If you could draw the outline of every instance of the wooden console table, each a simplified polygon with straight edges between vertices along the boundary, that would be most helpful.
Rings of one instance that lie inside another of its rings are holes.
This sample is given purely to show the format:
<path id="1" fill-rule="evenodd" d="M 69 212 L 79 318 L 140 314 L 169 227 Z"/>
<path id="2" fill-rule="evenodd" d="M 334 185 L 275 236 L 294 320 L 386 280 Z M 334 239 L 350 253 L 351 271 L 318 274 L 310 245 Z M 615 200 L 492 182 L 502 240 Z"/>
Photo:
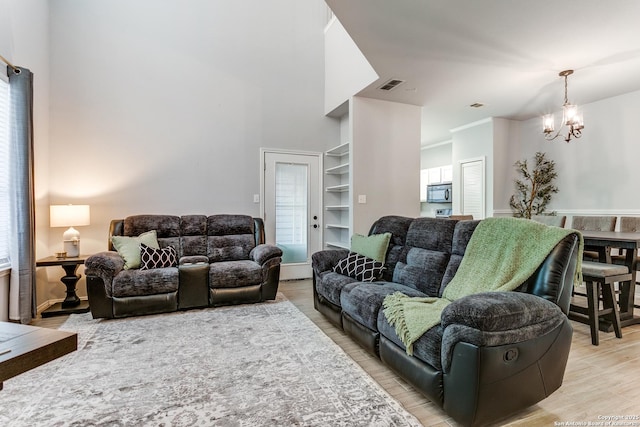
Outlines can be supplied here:
<path id="1" fill-rule="evenodd" d="M 5 322 L 0 322 L 0 391 L 4 381 L 29 370 L 76 350 L 77 346 L 77 334 L 70 332 Z"/>
<path id="2" fill-rule="evenodd" d="M 41 259 L 36 262 L 36 267 L 60 266 L 64 269 L 65 275 L 60 280 L 66 285 L 66 297 L 63 302 L 54 304 L 41 313 L 42 317 L 49 317 L 59 315 L 64 315 L 78 313 L 86 313 L 90 310 L 88 301 L 83 301 L 76 295 L 76 284 L 81 276 L 75 273 L 79 265 L 84 264 L 87 255 L 81 255 L 77 257 L 69 257 L 60 259 L 53 256 Z"/>

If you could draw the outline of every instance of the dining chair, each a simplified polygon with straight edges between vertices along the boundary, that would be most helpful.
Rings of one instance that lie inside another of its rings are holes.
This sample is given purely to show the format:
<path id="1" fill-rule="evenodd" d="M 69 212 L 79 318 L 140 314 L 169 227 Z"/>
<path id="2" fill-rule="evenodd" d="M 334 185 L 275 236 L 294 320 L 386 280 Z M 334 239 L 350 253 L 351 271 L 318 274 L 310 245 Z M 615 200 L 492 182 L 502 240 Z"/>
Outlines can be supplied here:
<path id="1" fill-rule="evenodd" d="M 617 216 L 573 216 L 571 228 L 580 231 L 615 231 Z M 589 261 L 599 261 L 599 255 L 597 251 L 589 250 L 589 248 L 585 248 L 583 255 L 583 259 Z"/>
<path id="2" fill-rule="evenodd" d="M 620 232 L 640 232 L 640 217 L 636 217 L 620 216 Z M 623 249 L 620 249 L 618 254 L 612 256 L 612 262 L 619 264 L 624 264 L 625 260 L 625 253 Z"/>
<path id="3" fill-rule="evenodd" d="M 620 231 L 625 232 L 635 232 L 640 233 L 640 217 L 636 217 L 620 216 Z M 626 254 L 624 249 L 620 249 L 618 254 L 611 256 L 613 263 L 623 265 L 626 263 Z M 636 271 L 640 266 L 640 254 L 636 259 Z M 640 283 L 636 280 L 636 285 Z M 640 308 L 637 304 L 635 308 Z"/>
<path id="4" fill-rule="evenodd" d="M 582 273 L 586 288 L 587 306 L 571 303 L 569 311 L 569 319 L 588 324 L 590 328 L 592 342 L 595 346 L 599 345 L 599 329 L 600 317 L 610 321 L 617 338 L 622 338 L 619 308 L 616 300 L 614 284 L 631 280 L 631 275 L 627 266 L 586 261 L 582 265 Z"/>
<path id="5" fill-rule="evenodd" d="M 572 217 L 572 221 L 571 228 L 580 231 L 615 231 L 617 216 L 581 216 L 577 215 Z M 598 251 L 593 248 L 585 247 L 583 251 L 583 261 L 592 262 L 598 262 L 600 258 Z M 589 298 L 589 294 L 578 291 L 574 288 L 572 291 L 572 296 L 581 296 Z M 589 289 L 589 281 L 585 284 Z M 611 248 L 606 248 L 607 253 Z"/>
<path id="6" fill-rule="evenodd" d="M 566 216 L 562 215 L 532 215 L 531 220 L 551 226 L 555 226 L 557 227 L 564 228 L 566 221 Z"/>

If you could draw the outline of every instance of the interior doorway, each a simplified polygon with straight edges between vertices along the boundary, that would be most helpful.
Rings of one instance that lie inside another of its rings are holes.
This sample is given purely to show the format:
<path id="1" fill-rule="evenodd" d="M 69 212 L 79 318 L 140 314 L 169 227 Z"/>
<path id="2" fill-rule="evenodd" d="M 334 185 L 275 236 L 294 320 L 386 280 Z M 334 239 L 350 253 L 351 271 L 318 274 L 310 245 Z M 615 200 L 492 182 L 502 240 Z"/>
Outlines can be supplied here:
<path id="1" fill-rule="evenodd" d="M 471 159 L 460 162 L 461 189 L 460 200 L 460 213 L 464 215 L 472 215 L 474 219 L 485 219 L 485 161 L 483 157 L 477 159 Z"/>
<path id="2" fill-rule="evenodd" d="M 263 149 L 261 153 L 263 168 L 261 207 L 265 225 L 266 242 L 278 246 L 283 252 L 280 279 L 285 280 L 308 278 L 312 277 L 311 257 L 313 253 L 322 249 L 322 232 L 323 228 L 322 209 L 322 183 L 321 166 L 322 158 L 320 153 L 292 152 Z"/>

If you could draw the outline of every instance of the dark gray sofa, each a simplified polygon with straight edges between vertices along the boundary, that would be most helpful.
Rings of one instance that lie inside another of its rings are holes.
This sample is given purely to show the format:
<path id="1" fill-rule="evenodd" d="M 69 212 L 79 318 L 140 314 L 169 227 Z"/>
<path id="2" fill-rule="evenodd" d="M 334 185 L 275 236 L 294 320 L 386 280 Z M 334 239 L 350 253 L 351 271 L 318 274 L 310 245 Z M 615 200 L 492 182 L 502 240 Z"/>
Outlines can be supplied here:
<path id="1" fill-rule="evenodd" d="M 245 215 L 187 215 L 183 216 L 161 215 L 136 215 L 111 222 L 109 234 L 109 251 L 98 253 L 88 257 L 85 263 L 87 290 L 91 312 L 94 318 L 114 318 L 173 311 L 192 308 L 240 303 L 249 303 L 275 299 L 278 287 L 282 251 L 278 248 L 264 243 L 264 226 L 261 219 Z M 124 269 L 125 261 L 114 249 L 111 236 L 136 236 L 155 229 L 160 249 L 172 245 L 177 250 L 178 262 L 176 266 L 144 270 L 140 269 Z"/>
<path id="2" fill-rule="evenodd" d="M 533 275 L 513 292 L 481 293 L 457 299 L 443 310 L 440 324 L 428 330 L 413 346 L 413 356 L 408 356 L 404 345 L 384 315 L 382 305 L 386 296 L 398 291 L 410 296 L 440 296 L 457 271 L 468 243 L 479 221 L 458 221 L 447 219 L 385 216 L 374 223 L 369 234 L 391 233 L 383 280 L 364 283 L 333 271 L 333 267 L 348 254 L 347 250 L 327 250 L 315 253 L 312 258 L 315 308 L 431 400 L 442 407 L 453 419 L 464 425 L 481 425 L 493 422 L 538 402 L 559 388 L 562 382 L 571 343 L 572 329 L 567 316 L 579 249 L 580 236 L 576 233 L 570 234 L 558 243 Z"/>

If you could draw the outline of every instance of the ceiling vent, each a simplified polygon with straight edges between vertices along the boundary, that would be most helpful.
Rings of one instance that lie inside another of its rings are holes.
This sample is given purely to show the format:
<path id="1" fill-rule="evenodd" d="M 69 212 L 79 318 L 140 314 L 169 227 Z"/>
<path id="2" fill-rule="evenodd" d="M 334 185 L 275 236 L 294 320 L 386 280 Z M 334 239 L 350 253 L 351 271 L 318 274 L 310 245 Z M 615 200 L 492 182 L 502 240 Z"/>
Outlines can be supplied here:
<path id="1" fill-rule="evenodd" d="M 386 91 L 390 91 L 394 89 L 405 82 L 404 80 L 394 79 L 390 79 L 385 83 L 381 86 L 378 89 Z"/>

